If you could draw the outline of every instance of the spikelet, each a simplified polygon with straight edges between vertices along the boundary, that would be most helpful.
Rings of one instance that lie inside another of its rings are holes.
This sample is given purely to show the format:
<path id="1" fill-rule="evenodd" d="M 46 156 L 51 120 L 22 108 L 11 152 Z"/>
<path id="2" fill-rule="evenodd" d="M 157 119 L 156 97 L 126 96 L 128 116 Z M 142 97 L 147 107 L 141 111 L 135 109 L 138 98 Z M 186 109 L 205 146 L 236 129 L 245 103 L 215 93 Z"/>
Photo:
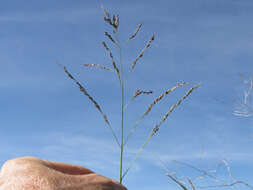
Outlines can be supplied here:
<path id="1" fill-rule="evenodd" d="M 142 94 L 151 94 L 154 92 L 152 91 L 145 91 L 137 89 L 134 94 L 133 97 L 133 98 L 137 98 L 136 97 Z"/>
<path id="2" fill-rule="evenodd" d="M 189 83 L 183 82 L 182 83 L 178 83 L 177 85 L 172 88 L 169 89 L 159 96 L 149 105 L 147 109 L 136 122 L 134 126 L 131 129 L 127 137 L 126 138 L 124 145 L 125 144 L 128 142 L 128 141 L 130 137 L 131 137 L 135 130 L 138 125 L 151 110 L 155 104 L 157 104 L 163 97 L 167 95 L 171 92 L 177 89 L 177 88 L 188 84 Z M 155 127 L 153 128 L 155 129 L 153 129 L 155 133 L 159 130 Z"/>
<path id="3" fill-rule="evenodd" d="M 140 29 L 142 25 L 143 24 L 139 24 L 135 32 L 129 37 L 128 41 L 129 41 L 135 37 Z"/>
<path id="4" fill-rule="evenodd" d="M 181 104 L 181 102 L 187 98 L 192 92 L 192 91 L 200 86 L 200 84 L 199 84 L 195 86 L 190 89 L 176 104 L 173 104 L 163 117 L 158 124 L 154 126 L 153 131 L 153 136 L 159 129 L 159 128 L 165 121 L 168 117 L 171 112 L 173 112 L 174 109 Z"/>
<path id="5" fill-rule="evenodd" d="M 163 97 L 167 95 L 171 92 L 182 86 L 189 84 L 185 82 L 181 82 L 183 83 L 179 83 L 175 86 L 169 89 L 156 98 L 148 107 L 146 111 L 144 112 L 143 116 L 147 115 L 151 110 L 155 104 L 157 104 L 162 98 L 163 100 Z"/>
<path id="6" fill-rule="evenodd" d="M 137 62 L 143 55 L 145 51 L 151 44 L 151 43 L 155 38 L 154 33 L 151 38 L 147 43 L 138 56 L 134 61 L 130 69 L 131 72 L 134 68 Z"/>
<path id="7" fill-rule="evenodd" d="M 118 29 L 119 23 L 119 15 L 117 15 L 116 18 L 115 24 Z"/>
<path id="8" fill-rule="evenodd" d="M 105 32 L 105 36 L 106 36 L 115 44 L 117 43 L 115 41 L 109 33 Z"/>
<path id="9" fill-rule="evenodd" d="M 114 27 L 113 28 L 117 30 L 119 25 L 119 15 L 113 15 L 113 19 L 111 19 L 111 17 L 108 11 L 107 12 L 103 6 L 101 6 L 101 8 L 103 11 L 105 15 L 104 20 L 106 22 L 110 25 Z"/>
<path id="10" fill-rule="evenodd" d="M 108 11 L 107 12 L 103 6 L 102 4 L 101 7 L 102 10 L 105 14 L 107 18 L 110 18 L 110 15 Z"/>
<path id="11" fill-rule="evenodd" d="M 113 57 L 112 53 L 104 41 L 103 40 L 102 44 L 109 54 L 110 58 L 111 58 L 113 67 L 115 70 L 119 78 L 120 78 L 120 73 L 118 67 L 117 67 Z"/>
<path id="12" fill-rule="evenodd" d="M 159 126 L 164 122 L 159 122 L 159 124 L 155 125 L 150 134 L 142 146 L 138 149 L 137 153 L 136 153 L 134 158 L 130 163 L 123 175 L 123 177 L 127 174 L 130 169 L 135 161 L 139 156 L 146 146 L 150 140 L 153 136 L 153 135 L 157 133 L 159 129 Z M 191 94 L 192 91 L 200 85 L 201 84 L 199 84 L 195 86 L 189 90 L 186 94 L 180 101 L 184 100 L 189 94 Z M 168 174 L 168 178 L 169 177 L 175 181 L 177 181 L 172 176 Z M 182 102 L 175 104 L 175 105 L 173 109 L 181 103 Z M 189 190 L 183 186 L 180 186 L 185 190 Z M 180 184 L 179 182 L 178 184 Z"/>
<path id="13" fill-rule="evenodd" d="M 188 177 L 187 180 L 188 181 L 190 185 L 192 190 L 196 190 L 195 186 L 193 184 L 192 179 L 191 181 Z"/>
<path id="14" fill-rule="evenodd" d="M 96 101 L 91 97 L 83 86 L 70 74 L 65 66 L 63 66 L 63 69 L 64 71 L 70 79 L 71 79 L 77 84 L 80 89 L 80 90 L 83 94 L 89 98 L 89 99 L 94 105 L 98 111 L 102 114 L 104 119 L 106 123 L 110 125 L 106 115 L 105 115 Z"/>
<path id="15" fill-rule="evenodd" d="M 85 67 L 94 67 L 99 68 L 105 70 L 107 70 L 112 72 L 114 71 L 110 68 L 103 66 L 99 64 L 84 64 Z"/>

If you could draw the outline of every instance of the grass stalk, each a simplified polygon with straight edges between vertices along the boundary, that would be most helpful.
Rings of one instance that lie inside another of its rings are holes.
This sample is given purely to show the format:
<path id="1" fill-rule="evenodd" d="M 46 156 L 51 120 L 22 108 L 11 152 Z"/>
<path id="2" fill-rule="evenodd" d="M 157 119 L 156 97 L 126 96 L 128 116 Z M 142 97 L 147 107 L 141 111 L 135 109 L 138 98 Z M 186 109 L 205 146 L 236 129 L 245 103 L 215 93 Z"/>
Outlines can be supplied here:
<path id="1" fill-rule="evenodd" d="M 121 88 L 121 146 L 120 163 L 120 184 L 122 184 L 122 180 L 123 180 L 122 176 L 123 170 L 122 171 L 123 165 L 123 159 L 124 143 L 124 81 L 123 72 L 122 55 L 121 48 L 119 45 L 118 51 L 119 49 L 120 61 L 120 76 L 122 76 L 120 80 L 121 84 L 120 86 Z"/>
<path id="2" fill-rule="evenodd" d="M 120 149 L 121 147 L 120 160 L 120 184 L 122 184 L 122 175 L 123 169 L 122 171 L 123 165 L 123 159 L 124 143 L 124 83 L 122 79 L 121 82 L 121 145 Z M 121 73 L 122 75 L 122 72 Z"/>
<path id="3" fill-rule="evenodd" d="M 145 142 L 144 143 L 139 149 L 132 160 L 124 173 L 122 177 L 124 178 L 129 171 L 132 167 L 137 158 L 138 158 L 148 143 L 153 135 L 153 130 L 149 135 Z"/>
<path id="4" fill-rule="evenodd" d="M 121 77 L 119 78 L 120 82 L 121 98 L 121 132 L 120 137 L 121 141 L 120 148 L 120 184 L 122 184 L 123 177 L 123 162 L 124 144 L 124 109 L 125 105 L 124 94 L 124 80 L 123 67 L 122 54 L 121 45 L 118 34 L 118 30 L 115 30 L 114 35 L 115 35 L 116 43 L 114 44 L 117 44 L 119 54 L 120 66 L 120 70 L 119 72 Z"/>
<path id="5" fill-rule="evenodd" d="M 117 137 L 111 126 L 107 117 L 93 97 L 89 95 L 85 88 L 70 74 L 66 68 L 60 65 L 69 78 L 74 81 L 79 88 L 82 93 L 89 98 L 89 99 L 100 113 L 102 115 L 105 122 L 109 128 L 118 145 L 120 148 L 120 157 L 119 180 L 121 185 L 123 180 L 123 179 L 131 168 L 136 160 L 142 152 L 152 137 L 152 136 L 156 134 L 160 127 L 165 121 L 169 115 L 176 107 L 180 105 L 183 100 L 189 95 L 190 95 L 193 90 L 199 86 L 198 85 L 190 89 L 183 98 L 182 98 L 175 104 L 166 113 L 157 125 L 155 125 L 145 141 L 134 156 L 128 167 L 126 169 L 123 173 L 124 153 L 124 148 L 130 137 L 133 134 L 136 127 L 151 110 L 154 106 L 160 102 L 163 98 L 178 88 L 182 86 L 187 85 L 187 82 L 179 83 L 175 86 L 162 93 L 161 95 L 154 99 L 152 103 L 148 106 L 146 110 L 136 122 L 134 126 L 131 129 L 129 134 L 124 138 L 124 130 L 125 126 L 124 123 L 125 115 L 125 111 L 129 103 L 130 103 L 138 96 L 142 94 L 152 94 L 151 89 L 150 91 L 136 90 L 135 94 L 129 101 L 125 106 L 125 90 L 124 71 L 122 55 L 122 48 L 118 34 L 119 20 L 119 15 L 113 15 L 111 16 L 109 12 L 105 10 L 102 5 L 102 9 L 105 14 L 104 21 L 109 24 L 112 28 L 113 35 L 105 31 L 105 35 L 110 42 L 117 47 L 118 51 L 119 61 L 119 65 L 117 65 L 111 50 L 103 40 L 102 44 L 109 55 L 112 63 L 112 68 L 106 67 L 102 65 L 98 64 L 84 64 L 85 67 L 92 67 L 105 70 L 112 71 L 117 74 L 120 84 L 121 103 L 120 108 L 121 115 L 120 130 L 120 138 Z M 150 46 L 155 38 L 153 34 L 150 40 L 146 44 L 132 64 L 129 71 L 133 71 L 135 67 L 137 62 L 142 58 L 144 53 Z M 131 35 L 127 41 L 127 43 L 131 40 L 135 38 L 142 25 L 140 24 L 137 28 L 135 32 Z"/>

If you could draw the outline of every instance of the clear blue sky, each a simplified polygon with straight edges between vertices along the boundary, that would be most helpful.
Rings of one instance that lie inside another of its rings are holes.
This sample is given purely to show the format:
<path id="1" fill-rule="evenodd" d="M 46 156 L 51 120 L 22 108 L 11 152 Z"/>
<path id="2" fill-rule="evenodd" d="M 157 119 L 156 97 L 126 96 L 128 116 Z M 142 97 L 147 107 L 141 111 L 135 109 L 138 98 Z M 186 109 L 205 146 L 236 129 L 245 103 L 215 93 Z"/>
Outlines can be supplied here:
<path id="1" fill-rule="evenodd" d="M 253 184 L 253 156 L 252 149 L 253 141 L 252 118 L 235 117 L 232 113 L 234 108 L 232 101 L 242 98 L 244 87 L 238 73 L 246 74 L 252 73 L 253 55 L 253 27 L 252 23 L 253 13 L 253 0 L 240 1 L 236 0 L 156 0 L 120 1 L 112 0 L 102 1 L 68 0 L 54 1 L 50 0 L 38 1 L 13 0 L 0 2 L 0 67 L 0 128 L 0 165 L 10 158 L 29 155 L 48 160 L 61 161 L 84 166 L 106 176 L 118 179 L 119 150 L 101 116 L 88 99 L 80 93 L 75 85 L 56 64 L 56 60 L 65 66 L 80 81 L 101 106 L 111 122 L 115 131 L 119 136 L 120 114 L 120 96 L 119 83 L 116 76 L 109 72 L 83 67 L 85 63 L 95 63 L 111 67 L 111 62 L 101 44 L 104 39 L 104 30 L 109 31 L 110 27 L 103 22 L 103 13 L 100 8 L 101 3 L 112 13 L 120 14 L 120 38 L 123 42 L 135 29 L 138 24 L 142 23 L 143 27 L 134 40 L 122 49 L 125 68 L 129 67 L 139 52 L 154 32 L 155 40 L 138 63 L 133 73 L 127 76 L 126 85 L 126 98 L 130 98 L 136 89 L 153 90 L 154 95 L 138 97 L 129 107 L 125 123 L 128 130 L 156 96 L 181 81 L 190 82 L 189 86 L 181 88 L 157 105 L 139 127 L 127 147 L 124 168 L 128 164 L 137 149 L 144 141 L 153 126 L 169 108 L 173 104 L 192 86 L 201 82 L 201 87 L 192 93 L 182 105 L 174 111 L 145 150 L 125 179 L 124 184 L 131 190 L 180 189 L 165 176 L 166 171 L 161 168 L 159 159 L 163 160 L 172 171 L 178 171 L 179 176 L 194 176 L 197 172 L 182 168 L 170 161 L 175 159 L 200 166 L 203 159 L 203 165 L 207 168 L 223 159 L 227 159 L 236 178 Z M 239 190 L 248 189 L 243 186 L 237 186 Z"/>

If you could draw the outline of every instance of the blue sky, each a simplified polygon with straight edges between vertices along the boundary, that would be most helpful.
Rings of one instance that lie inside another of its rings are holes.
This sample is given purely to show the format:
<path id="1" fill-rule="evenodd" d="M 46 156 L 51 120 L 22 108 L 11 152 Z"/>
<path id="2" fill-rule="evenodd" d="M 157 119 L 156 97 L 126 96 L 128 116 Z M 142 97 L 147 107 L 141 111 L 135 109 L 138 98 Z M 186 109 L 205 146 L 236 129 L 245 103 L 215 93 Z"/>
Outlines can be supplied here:
<path id="1" fill-rule="evenodd" d="M 101 64 L 110 67 L 111 62 L 100 42 L 105 40 L 104 31 L 110 31 L 110 27 L 103 22 L 103 13 L 100 8 L 101 4 L 112 13 L 120 14 L 120 40 L 125 41 L 141 22 L 143 26 L 135 39 L 123 48 L 123 65 L 128 68 L 154 32 L 155 39 L 132 73 L 126 76 L 126 98 L 130 98 L 136 89 L 153 90 L 153 95 L 139 97 L 131 104 L 126 112 L 126 133 L 136 120 L 144 111 L 150 102 L 165 90 L 182 81 L 190 82 L 189 86 L 180 88 L 157 105 L 139 127 L 127 146 L 124 167 L 126 167 L 138 148 L 144 141 L 153 126 L 169 108 L 175 102 L 191 87 L 200 82 L 202 86 L 194 91 L 181 106 L 176 109 L 162 126 L 159 132 L 150 142 L 123 183 L 131 190 L 180 189 L 165 176 L 166 171 L 160 166 L 159 159 L 163 160 L 172 171 L 178 171 L 178 176 L 194 176 L 196 172 L 179 166 L 171 161 L 176 160 L 207 168 L 224 159 L 229 162 L 232 172 L 236 178 L 252 184 L 253 155 L 251 149 L 253 141 L 252 118 L 237 117 L 232 114 L 234 108 L 233 101 L 242 99 L 245 86 L 239 75 L 241 73 L 247 76 L 252 72 L 253 49 L 252 1 L 222 0 L 159 0 L 117 1 L 113 0 L 101 1 L 78 0 L 72 1 L 63 0 L 59 1 L 31 1 L 15 0 L 1 2 L 0 11 L 0 34 L 1 38 L 0 49 L 1 54 L 0 87 L 0 128 L 0 164 L 11 158 L 29 155 L 44 159 L 60 161 L 82 165 L 106 176 L 118 179 L 119 150 L 101 116 L 88 99 L 81 94 L 75 85 L 56 64 L 57 61 L 66 66 L 71 73 L 78 79 L 101 106 L 111 122 L 115 131 L 119 136 L 120 114 L 120 94 L 119 83 L 116 76 L 109 72 L 81 66 L 87 63 Z M 112 48 L 117 62 L 116 49 Z M 238 186 L 237 189 L 248 189 L 243 186 Z"/>

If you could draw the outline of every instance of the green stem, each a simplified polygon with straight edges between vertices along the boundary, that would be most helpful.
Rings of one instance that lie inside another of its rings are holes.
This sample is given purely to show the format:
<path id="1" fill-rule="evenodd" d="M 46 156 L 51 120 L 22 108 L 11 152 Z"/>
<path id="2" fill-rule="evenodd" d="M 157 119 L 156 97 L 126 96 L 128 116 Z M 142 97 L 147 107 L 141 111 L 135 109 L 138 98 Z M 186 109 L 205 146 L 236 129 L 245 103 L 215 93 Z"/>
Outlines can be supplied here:
<path id="1" fill-rule="evenodd" d="M 120 158 L 120 184 L 122 184 L 123 174 L 123 169 L 122 171 L 123 165 L 123 161 L 124 143 L 124 83 L 123 70 L 122 55 L 121 48 L 119 40 L 117 33 L 118 34 L 116 31 L 115 36 L 116 40 L 118 45 L 117 45 L 119 53 L 120 63 L 120 79 L 121 97 L 121 135 Z"/>
<path id="2" fill-rule="evenodd" d="M 124 173 L 122 177 L 123 179 L 125 176 L 131 168 L 136 160 L 140 155 L 150 140 L 153 135 L 154 135 L 153 130 L 149 135 L 146 141 L 145 142 L 139 149 L 135 155 L 135 156 L 131 162 L 130 163 L 128 167 Z"/>
<path id="3" fill-rule="evenodd" d="M 123 159 L 124 142 L 123 136 L 124 138 L 124 86 L 123 75 L 122 60 L 121 49 L 119 49 L 120 57 L 120 68 L 121 84 L 121 145 L 120 162 L 120 184 L 122 184 L 122 175 Z"/>

